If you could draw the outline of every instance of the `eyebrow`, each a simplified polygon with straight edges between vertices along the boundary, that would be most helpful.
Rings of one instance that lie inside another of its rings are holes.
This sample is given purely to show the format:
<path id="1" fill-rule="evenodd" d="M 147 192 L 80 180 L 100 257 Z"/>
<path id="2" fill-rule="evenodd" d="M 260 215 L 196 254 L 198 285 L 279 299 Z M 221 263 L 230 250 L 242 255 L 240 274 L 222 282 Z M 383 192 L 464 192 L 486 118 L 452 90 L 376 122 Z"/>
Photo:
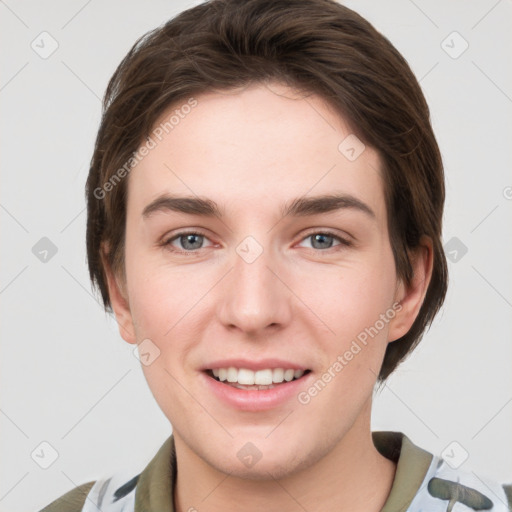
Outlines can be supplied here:
<path id="1" fill-rule="evenodd" d="M 332 194 L 306 197 L 299 197 L 282 206 L 281 213 L 283 217 L 288 216 L 300 217 L 309 216 L 346 209 L 353 209 L 361 212 L 374 219 L 376 218 L 374 211 L 366 204 L 362 201 L 354 196 L 349 194 Z M 157 212 L 173 211 L 181 213 L 196 215 L 207 217 L 217 217 L 222 218 L 223 214 L 216 202 L 209 199 L 196 196 L 174 196 L 166 194 L 155 199 L 144 208 L 142 216 L 146 218 Z"/>

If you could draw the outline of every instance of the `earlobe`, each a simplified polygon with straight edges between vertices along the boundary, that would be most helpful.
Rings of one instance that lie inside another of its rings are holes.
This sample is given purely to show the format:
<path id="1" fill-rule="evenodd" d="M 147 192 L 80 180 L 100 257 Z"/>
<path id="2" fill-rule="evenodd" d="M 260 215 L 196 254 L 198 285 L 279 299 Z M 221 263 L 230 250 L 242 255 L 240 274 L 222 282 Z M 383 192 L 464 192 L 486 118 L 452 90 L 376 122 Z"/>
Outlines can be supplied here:
<path id="1" fill-rule="evenodd" d="M 124 283 L 120 282 L 121 278 L 115 274 L 107 260 L 106 254 L 103 250 L 102 255 L 103 265 L 107 281 L 110 301 L 116 320 L 118 324 L 121 337 L 127 342 L 133 344 L 137 344 L 134 327 L 127 294 L 125 288 Z"/>
<path id="2" fill-rule="evenodd" d="M 409 284 L 405 283 L 401 280 L 398 285 L 395 295 L 395 300 L 399 303 L 401 307 L 393 320 L 389 323 L 388 340 L 390 342 L 394 341 L 405 335 L 411 328 L 420 310 L 427 292 L 432 273 L 433 263 L 433 248 L 431 239 L 427 236 L 423 236 L 418 247 L 410 256 L 413 269 L 413 276 Z"/>

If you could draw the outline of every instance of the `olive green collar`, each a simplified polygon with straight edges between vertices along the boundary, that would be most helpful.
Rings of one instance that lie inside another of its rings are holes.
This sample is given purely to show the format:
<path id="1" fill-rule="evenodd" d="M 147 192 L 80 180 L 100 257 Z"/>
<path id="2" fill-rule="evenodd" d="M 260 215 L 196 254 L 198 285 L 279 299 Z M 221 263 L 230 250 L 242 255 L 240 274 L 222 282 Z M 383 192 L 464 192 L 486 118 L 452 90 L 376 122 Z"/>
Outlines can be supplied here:
<path id="1" fill-rule="evenodd" d="M 378 451 L 384 456 L 397 464 L 395 478 L 390 492 L 381 512 L 395 512 L 407 510 L 413 499 L 418 492 L 431 464 L 433 458 L 432 454 L 415 445 L 407 436 L 400 432 L 380 431 L 372 432 L 373 442 Z"/>

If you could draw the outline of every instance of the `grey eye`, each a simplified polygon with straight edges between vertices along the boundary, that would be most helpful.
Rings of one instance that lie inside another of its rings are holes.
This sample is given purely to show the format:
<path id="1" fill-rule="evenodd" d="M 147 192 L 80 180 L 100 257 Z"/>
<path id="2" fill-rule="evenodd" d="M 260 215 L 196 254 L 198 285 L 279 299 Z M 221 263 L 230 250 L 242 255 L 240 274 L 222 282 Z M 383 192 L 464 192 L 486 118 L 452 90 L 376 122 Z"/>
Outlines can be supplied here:
<path id="1" fill-rule="evenodd" d="M 202 245 L 204 240 L 204 236 L 197 234 L 185 234 L 187 235 L 182 235 L 178 237 L 178 241 L 179 240 L 183 249 L 188 250 L 199 249 Z"/>
<path id="2" fill-rule="evenodd" d="M 313 234 L 308 237 L 311 241 L 313 248 L 318 249 L 327 249 L 332 247 L 334 240 L 334 236 L 327 234 L 319 233 L 317 234 Z"/>

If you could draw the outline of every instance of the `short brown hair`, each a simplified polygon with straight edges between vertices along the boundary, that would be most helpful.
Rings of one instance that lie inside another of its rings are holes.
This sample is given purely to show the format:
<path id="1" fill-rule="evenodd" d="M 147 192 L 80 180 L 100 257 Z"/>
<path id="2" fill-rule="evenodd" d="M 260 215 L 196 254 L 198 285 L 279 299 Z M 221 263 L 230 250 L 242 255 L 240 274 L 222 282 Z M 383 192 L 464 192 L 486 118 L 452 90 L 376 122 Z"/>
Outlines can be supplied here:
<path id="1" fill-rule="evenodd" d="M 211 90 L 225 90 L 258 82 L 274 80 L 321 97 L 349 122 L 360 139 L 377 150 L 382 160 L 389 231 L 398 276 L 408 282 L 413 278 L 409 252 L 419 245 L 420 237 L 427 234 L 433 241 L 434 262 L 431 280 L 421 309 L 409 332 L 388 346 L 378 380 L 381 384 L 416 346 L 443 303 L 447 287 L 447 266 L 441 240 L 442 220 L 445 193 L 443 167 L 439 149 L 431 127 L 429 110 L 419 85 L 406 61 L 388 40 L 360 15 L 332 0 L 212 0 L 187 10 L 139 39 L 122 61 L 109 82 L 104 99 L 102 120 L 97 137 L 86 188 L 88 210 L 87 231 L 87 253 L 91 280 L 100 291 L 106 310 L 111 308 L 101 250 L 104 242 L 108 244 L 107 262 L 116 273 L 124 268 L 124 244 L 128 179 L 121 179 L 128 171 L 126 164 L 149 135 L 157 119 L 173 104 Z"/>

